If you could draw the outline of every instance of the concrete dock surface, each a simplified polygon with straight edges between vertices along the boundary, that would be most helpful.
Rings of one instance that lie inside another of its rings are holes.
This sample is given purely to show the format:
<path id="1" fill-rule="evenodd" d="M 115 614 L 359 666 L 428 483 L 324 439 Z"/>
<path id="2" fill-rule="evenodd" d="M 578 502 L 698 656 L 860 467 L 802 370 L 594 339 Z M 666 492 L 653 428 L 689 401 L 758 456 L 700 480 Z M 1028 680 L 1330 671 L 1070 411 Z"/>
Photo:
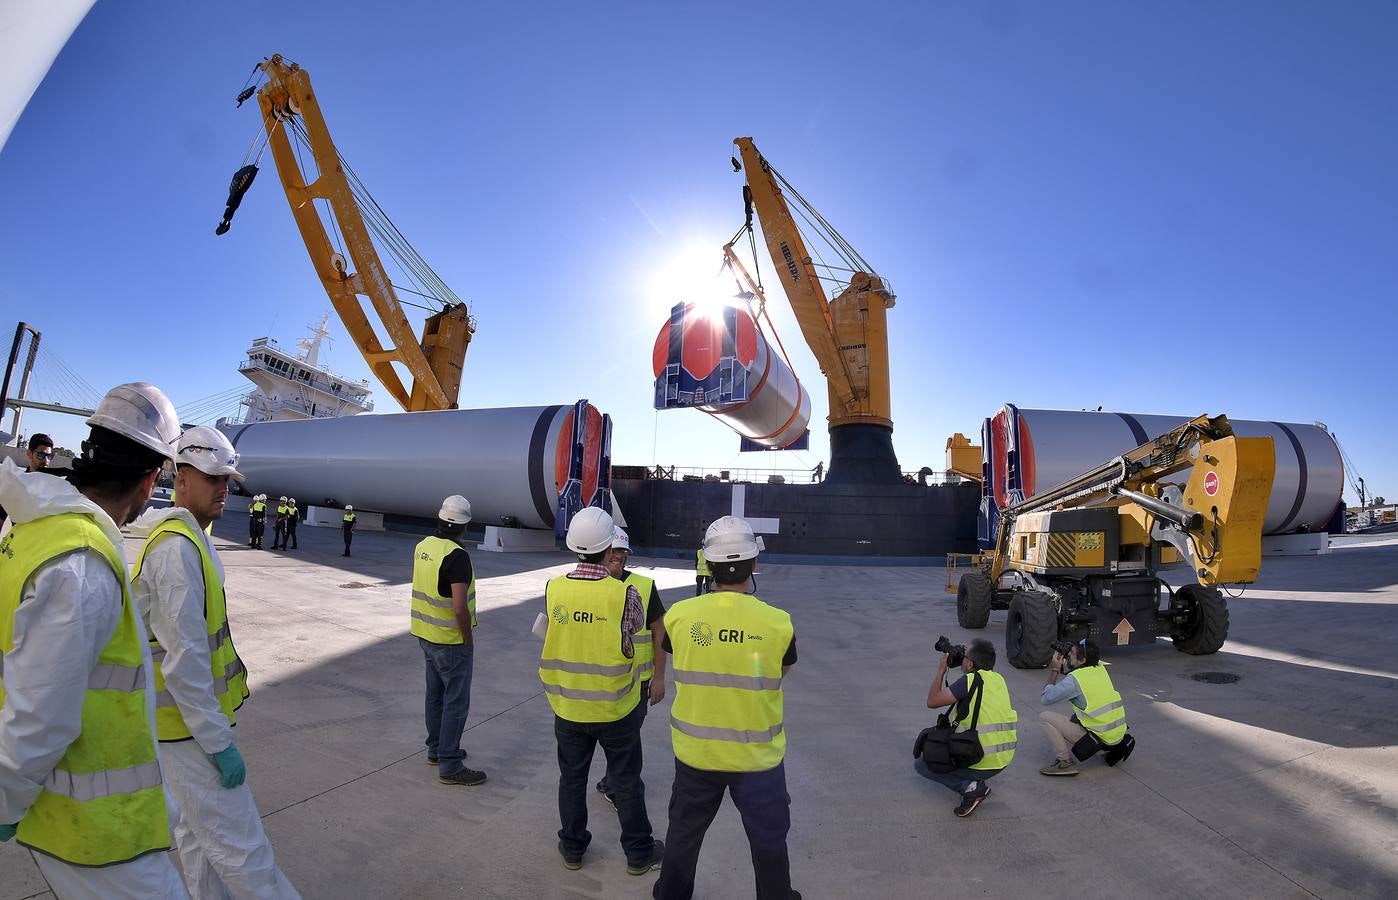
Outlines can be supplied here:
<path id="1" fill-rule="evenodd" d="M 935 716 L 924 707 L 939 633 L 961 643 L 984 634 L 1003 652 L 1003 611 L 980 633 L 960 629 L 940 569 L 763 565 L 758 594 L 794 616 L 800 660 L 786 680 L 787 775 L 793 822 L 789 840 L 793 886 L 807 898 L 1044 897 L 1207 897 L 1211 898 L 1398 897 L 1398 539 L 1340 540 L 1326 557 L 1267 558 L 1260 582 L 1231 602 L 1231 641 L 1216 656 L 1186 657 L 1167 641 L 1106 656 L 1139 746 L 1129 761 L 1112 770 L 1093 758 L 1075 778 L 1047 778 L 1037 771 L 1053 754 L 1037 722 L 1045 673 L 997 665 L 1010 686 L 1020 719 L 1018 756 L 992 783 L 993 795 L 967 820 L 951 814 L 958 797 L 912 771 L 911 741 Z M 627 876 L 615 812 L 590 792 L 592 844 L 580 871 L 566 871 L 557 852 L 557 770 L 550 709 L 535 672 L 541 643 L 529 633 L 547 579 L 571 568 L 568 555 L 471 553 L 478 577 L 479 615 L 471 712 L 464 740 L 470 766 L 487 771 L 489 782 L 477 788 L 440 785 L 424 758 L 423 655 L 408 631 L 412 535 L 360 533 L 351 559 L 342 558 L 338 529 L 302 527 L 297 552 L 247 550 L 243 515 L 232 515 L 214 531 L 227 570 L 230 617 L 236 644 L 251 673 L 252 696 L 239 714 L 238 742 L 280 866 L 306 897 L 645 898 L 657 875 Z M 751 865 L 739 817 L 727 802 L 704 842 L 695 897 L 722 900 L 753 896 Z M 666 724 L 674 687 L 644 724 L 646 799 L 656 836 L 663 839 L 674 763 Z M 0 844 L 0 900 L 52 896 L 25 849 Z M 693 594 L 689 562 L 635 559 L 634 567 L 658 580 L 666 605 Z M 1237 675 L 1235 683 L 1207 683 L 1194 677 L 1215 672 Z"/>

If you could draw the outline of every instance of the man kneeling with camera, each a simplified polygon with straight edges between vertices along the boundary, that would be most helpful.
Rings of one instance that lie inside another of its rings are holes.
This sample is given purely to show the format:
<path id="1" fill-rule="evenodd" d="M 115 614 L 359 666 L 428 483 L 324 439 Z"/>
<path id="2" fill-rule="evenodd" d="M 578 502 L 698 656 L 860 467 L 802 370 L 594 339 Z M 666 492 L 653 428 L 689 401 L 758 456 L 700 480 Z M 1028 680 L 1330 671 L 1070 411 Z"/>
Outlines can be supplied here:
<path id="1" fill-rule="evenodd" d="M 1003 677 L 992 671 L 997 655 L 991 642 L 978 638 L 968 646 L 954 645 L 943 635 L 933 648 L 943 654 L 927 698 L 927 708 L 950 707 L 938 717 L 938 724 L 920 733 L 914 748 L 916 772 L 959 793 L 962 799 L 954 811 L 959 818 L 969 816 L 991 792 L 986 781 L 1007 767 L 1015 754 L 1017 716 Z M 946 685 L 948 667 L 959 667 L 964 674 L 954 682 Z"/>
<path id="2" fill-rule="evenodd" d="M 1055 652 L 1049 667 L 1049 677 L 1041 695 L 1042 704 L 1049 705 L 1067 700 L 1075 710 L 1071 718 L 1060 713 L 1045 711 L 1040 713 L 1040 724 L 1057 752 L 1055 760 L 1040 770 L 1043 775 L 1077 775 L 1076 761 L 1085 761 L 1100 750 L 1107 749 L 1104 759 L 1110 767 L 1126 759 L 1134 748 L 1135 739 L 1128 733 L 1123 700 L 1114 687 L 1106 668 L 1100 664 L 1099 649 L 1095 641 L 1084 639 L 1074 644 L 1063 640 L 1054 644 Z"/>

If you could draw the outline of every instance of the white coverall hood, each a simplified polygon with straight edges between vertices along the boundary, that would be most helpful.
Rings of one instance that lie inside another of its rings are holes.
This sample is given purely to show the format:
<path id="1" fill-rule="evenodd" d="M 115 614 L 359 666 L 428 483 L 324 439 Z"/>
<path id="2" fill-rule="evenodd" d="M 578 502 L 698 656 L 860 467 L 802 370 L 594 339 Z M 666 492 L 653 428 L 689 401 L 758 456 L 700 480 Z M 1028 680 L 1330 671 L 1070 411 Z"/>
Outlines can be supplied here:
<path id="1" fill-rule="evenodd" d="M 96 522 L 113 544 L 124 563 L 123 537 L 117 525 L 103 509 L 72 486 L 66 479 L 42 472 L 26 472 L 7 458 L 0 469 L 0 506 L 4 507 L 9 517 L 5 532 L 14 524 L 21 524 L 45 517 L 69 512 L 90 513 Z"/>
<path id="2" fill-rule="evenodd" d="M 132 536 L 144 539 L 159 525 L 168 519 L 175 518 L 182 519 L 193 531 L 198 532 L 202 530 L 193 513 L 183 507 L 173 506 L 169 507 L 147 509 L 128 527 Z"/>

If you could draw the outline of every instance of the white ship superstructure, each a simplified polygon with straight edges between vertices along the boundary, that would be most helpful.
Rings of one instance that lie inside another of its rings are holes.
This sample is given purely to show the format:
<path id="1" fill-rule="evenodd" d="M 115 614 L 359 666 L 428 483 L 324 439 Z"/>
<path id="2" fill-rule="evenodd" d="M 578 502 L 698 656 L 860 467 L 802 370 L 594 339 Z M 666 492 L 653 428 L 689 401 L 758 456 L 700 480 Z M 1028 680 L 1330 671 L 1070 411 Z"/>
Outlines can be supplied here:
<path id="1" fill-rule="evenodd" d="M 330 372 L 327 367 L 318 364 L 319 351 L 328 334 L 328 313 L 318 325 L 312 327 L 310 336 L 298 342 L 299 354 L 294 354 L 281 350 L 274 338 L 264 337 L 256 338 L 247 351 L 247 359 L 239 364 L 239 371 L 256 385 L 257 389 L 242 398 L 242 422 L 249 423 L 315 418 L 331 418 L 371 411 L 373 407 L 367 380 L 353 381 Z"/>

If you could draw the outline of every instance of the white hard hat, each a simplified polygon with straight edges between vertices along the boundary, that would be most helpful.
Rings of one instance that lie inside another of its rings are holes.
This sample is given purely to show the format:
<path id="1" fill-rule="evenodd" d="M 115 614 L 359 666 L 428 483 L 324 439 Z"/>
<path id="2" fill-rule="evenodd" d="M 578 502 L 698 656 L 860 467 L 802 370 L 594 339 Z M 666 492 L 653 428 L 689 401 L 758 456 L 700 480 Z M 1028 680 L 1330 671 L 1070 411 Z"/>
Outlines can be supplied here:
<path id="1" fill-rule="evenodd" d="M 568 527 L 565 539 L 566 546 L 574 552 L 585 555 L 597 553 L 606 550 L 612 545 L 614 537 L 614 523 L 610 515 L 600 507 L 587 507 L 575 514 Z"/>
<path id="2" fill-rule="evenodd" d="M 746 520 L 731 515 L 719 518 L 710 525 L 706 531 L 703 543 L 704 552 L 706 559 L 713 562 L 738 561 L 756 558 L 762 547 L 761 543 Z"/>
<path id="3" fill-rule="evenodd" d="M 129 439 L 172 460 L 176 457 L 174 444 L 180 433 L 179 417 L 172 403 L 156 386 L 144 382 L 122 384 L 113 388 L 102 398 L 93 414 L 86 421 L 86 425 L 104 428 Z"/>
<path id="4" fill-rule="evenodd" d="M 240 482 L 245 478 L 236 468 L 240 456 L 223 433 L 209 426 L 195 426 L 184 432 L 176 443 L 176 463 L 190 465 L 207 475 L 216 476 L 227 475 Z"/>
<path id="5" fill-rule="evenodd" d="M 629 552 L 631 548 L 628 535 L 620 526 L 614 526 L 612 548 L 625 550 Z"/>
<path id="6" fill-rule="evenodd" d="M 296 501 L 294 497 L 288 498 L 288 502 L 293 505 L 294 505 Z"/>
<path id="7" fill-rule="evenodd" d="M 284 495 L 283 495 L 279 497 L 279 502 L 283 502 L 287 501 L 288 498 Z"/>
<path id="8" fill-rule="evenodd" d="M 345 508 L 346 511 L 353 511 L 353 506 L 351 505 L 346 505 Z"/>
<path id="9" fill-rule="evenodd" d="M 438 518 L 443 521 L 451 524 L 462 525 L 467 524 L 471 518 L 471 507 L 469 501 L 462 495 L 452 495 L 444 499 L 439 511 Z"/>

